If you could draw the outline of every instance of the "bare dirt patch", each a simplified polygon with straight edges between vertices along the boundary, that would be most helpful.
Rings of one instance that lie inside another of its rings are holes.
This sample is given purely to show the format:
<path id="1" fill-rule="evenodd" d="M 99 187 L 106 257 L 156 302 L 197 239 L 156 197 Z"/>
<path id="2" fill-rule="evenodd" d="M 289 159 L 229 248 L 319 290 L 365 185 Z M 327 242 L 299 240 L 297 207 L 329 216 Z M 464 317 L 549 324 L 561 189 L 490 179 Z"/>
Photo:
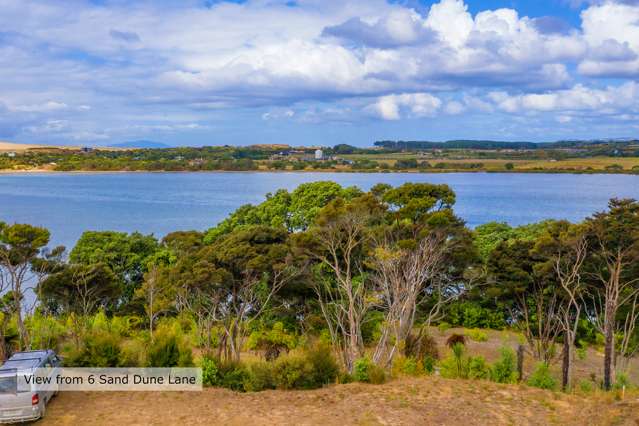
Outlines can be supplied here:
<path id="1" fill-rule="evenodd" d="M 550 425 L 639 425 L 639 400 L 627 399 L 623 402 L 615 402 L 612 397 L 599 395 L 586 397 L 549 392 L 516 385 L 502 385 L 481 381 L 462 381 L 448 380 L 437 377 L 427 377 L 414 379 L 402 379 L 380 386 L 360 384 L 337 385 L 314 391 L 271 391 L 242 394 L 222 389 L 208 389 L 195 393 L 62 393 L 50 403 L 43 425 L 71 425 L 82 424 L 105 425 L 132 425 L 213 424 L 236 425 L 256 424 L 263 425 L 418 425 L 422 424 L 465 425 Z"/>

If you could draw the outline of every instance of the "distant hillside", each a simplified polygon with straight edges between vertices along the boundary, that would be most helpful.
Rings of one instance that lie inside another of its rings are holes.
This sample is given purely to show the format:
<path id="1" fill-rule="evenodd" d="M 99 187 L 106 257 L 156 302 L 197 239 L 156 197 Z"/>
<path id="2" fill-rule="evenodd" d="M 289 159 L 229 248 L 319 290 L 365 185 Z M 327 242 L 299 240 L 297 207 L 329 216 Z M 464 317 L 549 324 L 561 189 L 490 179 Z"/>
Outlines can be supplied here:
<path id="1" fill-rule="evenodd" d="M 155 149 L 170 148 L 170 146 L 166 144 L 158 142 L 146 140 L 138 140 L 134 141 L 129 141 L 117 144 L 110 145 L 115 148 L 148 149 Z"/>

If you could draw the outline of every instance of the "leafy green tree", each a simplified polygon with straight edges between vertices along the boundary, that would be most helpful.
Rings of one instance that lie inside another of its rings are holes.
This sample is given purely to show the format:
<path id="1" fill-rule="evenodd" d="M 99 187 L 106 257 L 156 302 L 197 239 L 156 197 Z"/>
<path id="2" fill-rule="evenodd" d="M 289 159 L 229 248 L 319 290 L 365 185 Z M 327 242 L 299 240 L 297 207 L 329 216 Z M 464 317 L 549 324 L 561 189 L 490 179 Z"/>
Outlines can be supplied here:
<path id="1" fill-rule="evenodd" d="M 273 194 L 268 194 L 265 201 L 256 206 L 248 204 L 241 207 L 218 225 L 208 231 L 205 237 L 206 242 L 211 243 L 221 236 L 243 226 L 260 225 L 275 227 L 283 227 L 290 232 L 303 231 L 309 226 L 322 207 L 332 200 L 338 197 L 350 199 L 362 193 L 357 188 L 343 188 L 337 183 L 319 181 L 300 185 L 291 193 L 283 189 L 277 191 Z"/>
<path id="2" fill-rule="evenodd" d="M 621 309 L 628 304 L 636 305 L 639 293 L 639 202 L 629 199 L 614 199 L 609 202 L 608 211 L 597 213 L 586 220 L 587 233 L 589 244 L 589 256 L 585 263 L 593 297 L 591 314 L 605 339 L 604 360 L 604 387 L 609 390 L 614 382 L 615 364 L 615 333 L 619 330 L 624 336 L 628 335 L 627 321 L 633 317 L 618 318 Z M 626 312 L 632 316 L 633 309 Z M 636 318 L 630 324 L 636 324 Z"/>
<path id="3" fill-rule="evenodd" d="M 88 231 L 83 233 L 70 254 L 70 262 L 74 264 L 92 265 L 99 264 L 106 265 L 116 276 L 123 290 L 121 300 L 123 306 L 127 304 L 132 298 L 136 289 L 142 284 L 144 275 L 147 271 L 148 260 L 159 248 L 158 241 L 151 235 L 145 235 L 135 232 L 131 234 L 111 231 Z"/>
<path id="4" fill-rule="evenodd" d="M 23 309 L 22 302 L 28 285 L 37 286 L 36 280 L 41 279 L 47 272 L 50 265 L 49 260 L 61 255 L 63 249 L 59 249 L 49 252 L 45 249 L 50 237 L 50 233 L 47 229 L 26 224 L 19 224 L 9 225 L 0 221 L 0 291 L 9 290 L 13 296 L 12 306 L 14 310 L 13 314 L 17 319 L 21 349 L 29 346 L 28 333 L 23 320 Z"/>
<path id="5" fill-rule="evenodd" d="M 533 254 L 534 241 L 516 240 L 511 242 L 505 241 L 499 244 L 491 254 L 487 264 L 488 275 L 487 296 L 501 301 L 506 306 L 510 313 L 511 319 L 522 331 L 534 356 L 538 359 L 547 363 L 551 361 L 554 354 L 554 343 L 562 328 L 559 320 L 560 298 L 559 288 L 555 280 L 545 271 L 540 270 L 541 260 Z"/>
<path id="6" fill-rule="evenodd" d="M 101 264 L 86 265 L 82 264 L 71 264 L 65 266 L 59 271 L 49 276 L 39 284 L 38 293 L 41 300 L 49 305 L 60 306 L 64 312 L 68 313 L 72 312 L 84 316 L 90 315 L 101 309 L 112 308 L 122 295 L 122 286 L 115 275 L 108 266 Z"/>
<path id="7" fill-rule="evenodd" d="M 297 273 L 290 252 L 287 233 L 284 229 L 261 226 L 255 226 L 238 229 L 187 257 L 179 260 L 173 268 L 172 279 L 180 286 L 181 297 L 196 314 L 205 321 L 213 321 L 221 326 L 223 333 L 220 337 L 220 356 L 224 356 L 227 360 L 239 361 L 240 353 L 248 324 L 262 315 L 270 306 L 277 294 Z"/>

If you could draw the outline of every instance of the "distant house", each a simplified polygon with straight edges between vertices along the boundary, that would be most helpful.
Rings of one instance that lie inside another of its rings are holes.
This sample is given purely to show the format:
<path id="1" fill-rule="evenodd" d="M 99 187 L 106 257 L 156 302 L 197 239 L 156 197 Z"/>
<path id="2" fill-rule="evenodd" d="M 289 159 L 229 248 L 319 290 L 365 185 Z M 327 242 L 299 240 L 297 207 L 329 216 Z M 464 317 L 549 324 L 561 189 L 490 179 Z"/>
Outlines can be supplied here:
<path id="1" fill-rule="evenodd" d="M 13 158 L 16 157 L 16 153 L 14 152 L 8 152 L 7 155 L 9 158 Z"/>
<path id="2" fill-rule="evenodd" d="M 89 153 L 95 150 L 93 149 L 95 148 L 91 147 L 85 146 L 80 148 L 81 152 L 85 153 Z"/>
<path id="3" fill-rule="evenodd" d="M 324 158 L 324 154 L 322 150 L 321 149 L 317 149 L 314 154 L 315 161 L 316 160 L 323 160 Z"/>

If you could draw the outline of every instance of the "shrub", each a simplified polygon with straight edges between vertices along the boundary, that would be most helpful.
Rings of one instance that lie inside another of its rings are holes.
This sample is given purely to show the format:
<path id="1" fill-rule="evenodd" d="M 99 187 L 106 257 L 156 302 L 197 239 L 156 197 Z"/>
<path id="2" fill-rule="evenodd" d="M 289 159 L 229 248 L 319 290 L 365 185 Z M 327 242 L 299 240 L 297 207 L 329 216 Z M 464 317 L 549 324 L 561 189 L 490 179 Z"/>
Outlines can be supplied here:
<path id="1" fill-rule="evenodd" d="M 613 389 L 619 390 L 625 387 L 626 389 L 630 389 L 632 385 L 631 384 L 629 380 L 628 375 L 624 373 L 617 373 L 615 382 L 613 386 Z"/>
<path id="2" fill-rule="evenodd" d="M 218 367 L 219 385 L 225 388 L 236 391 L 241 392 L 245 391 L 245 383 L 249 377 L 249 373 L 246 367 L 239 363 L 229 362 L 227 363 L 221 363 Z"/>
<path id="3" fill-rule="evenodd" d="M 415 358 L 411 357 L 398 356 L 394 358 L 393 365 L 393 371 L 397 371 L 403 374 L 414 376 L 418 375 L 420 373 L 421 367 Z"/>
<path id="4" fill-rule="evenodd" d="M 517 383 L 518 374 L 516 370 L 516 356 L 514 351 L 511 348 L 505 347 L 500 348 L 500 357 L 491 369 L 490 377 L 492 381 L 500 383 Z"/>
<path id="5" fill-rule="evenodd" d="M 404 355 L 407 357 L 412 357 L 416 359 L 423 359 L 428 356 L 436 360 L 439 359 L 439 353 L 436 341 L 431 335 L 420 333 L 416 334 L 411 332 L 406 338 L 404 348 Z"/>
<path id="6" fill-rule="evenodd" d="M 587 346 L 584 345 L 584 346 L 577 348 L 576 351 L 577 358 L 582 361 L 586 359 L 587 355 Z"/>
<path id="7" fill-rule="evenodd" d="M 200 366 L 202 369 L 202 382 L 204 386 L 215 386 L 219 384 L 219 375 L 217 363 L 213 358 L 208 357 L 204 357 L 201 361 Z"/>
<path id="8" fill-rule="evenodd" d="M 285 389 L 309 389 L 313 387 L 311 377 L 313 373 L 313 366 L 305 357 L 298 355 L 288 355 L 277 360 L 274 366 L 273 374 L 275 383 L 278 388 Z"/>
<path id="9" fill-rule="evenodd" d="M 270 330 L 258 330 L 251 333 L 248 339 L 247 344 L 248 348 L 252 350 L 265 350 L 265 358 L 270 361 L 279 357 L 282 352 L 287 352 L 296 346 L 296 337 L 286 331 L 282 322 L 276 322 Z"/>
<path id="10" fill-rule="evenodd" d="M 432 374 L 435 370 L 435 365 L 437 361 L 436 359 L 435 359 L 429 355 L 427 355 L 423 360 L 423 365 L 424 371 L 428 374 Z"/>
<path id="11" fill-rule="evenodd" d="M 193 365 L 192 354 L 191 348 L 183 344 L 178 339 L 175 335 L 163 335 L 157 337 L 151 344 L 148 352 L 147 365 L 150 367 L 187 367 Z"/>
<path id="12" fill-rule="evenodd" d="M 119 346 L 118 337 L 106 332 L 105 334 L 90 334 L 85 336 L 80 347 L 71 349 L 65 356 L 65 365 L 75 367 L 117 367 L 119 364 L 121 351 Z"/>
<path id="13" fill-rule="evenodd" d="M 527 384 L 531 386 L 543 389 L 552 390 L 556 389 L 557 385 L 557 380 L 550 374 L 549 367 L 546 363 L 541 362 L 537 364 L 534 371 L 528 379 Z"/>
<path id="14" fill-rule="evenodd" d="M 468 362 L 468 378 L 473 379 L 490 379 L 490 368 L 483 357 L 478 356 L 476 357 L 471 357 Z"/>
<path id="15" fill-rule="evenodd" d="M 121 342 L 120 347 L 120 360 L 118 365 L 121 367 L 143 367 L 146 363 L 146 347 L 145 342 L 140 339 L 129 339 Z"/>
<path id="16" fill-rule="evenodd" d="M 35 315 L 25 318 L 25 324 L 29 331 L 31 349 L 47 349 L 57 347 L 66 330 L 64 326 L 52 316 L 45 316 L 36 311 Z"/>
<path id="17" fill-rule="evenodd" d="M 441 364 L 441 376 L 448 378 L 461 378 L 463 379 L 468 378 L 468 358 L 464 357 L 465 349 L 464 345 L 460 343 L 456 343 L 451 346 L 452 352 L 446 359 L 444 359 Z"/>
<path id="18" fill-rule="evenodd" d="M 465 335 L 469 337 L 471 340 L 479 342 L 484 342 L 488 340 L 488 336 L 486 332 L 482 330 L 475 328 L 476 329 L 465 330 Z"/>
<path id="19" fill-rule="evenodd" d="M 276 385 L 274 377 L 272 364 L 267 362 L 259 361 L 249 365 L 248 370 L 248 374 L 244 381 L 244 390 L 251 392 L 255 392 L 270 389 L 275 389 Z"/>
<path id="20" fill-rule="evenodd" d="M 339 365 L 334 356 L 329 345 L 318 343 L 306 350 L 305 355 L 312 367 L 312 375 L 311 380 L 313 387 L 322 387 L 335 381 L 340 371 Z"/>
<path id="21" fill-rule="evenodd" d="M 581 392 L 588 393 L 592 392 L 594 388 L 594 385 L 592 381 L 584 379 L 583 379 L 579 381 L 578 386 Z"/>
<path id="22" fill-rule="evenodd" d="M 356 381 L 369 383 L 376 384 L 380 384 L 384 383 L 386 379 L 386 375 L 384 370 L 380 367 L 375 364 L 369 359 L 364 357 L 356 360 L 354 365 L 353 378 Z"/>

